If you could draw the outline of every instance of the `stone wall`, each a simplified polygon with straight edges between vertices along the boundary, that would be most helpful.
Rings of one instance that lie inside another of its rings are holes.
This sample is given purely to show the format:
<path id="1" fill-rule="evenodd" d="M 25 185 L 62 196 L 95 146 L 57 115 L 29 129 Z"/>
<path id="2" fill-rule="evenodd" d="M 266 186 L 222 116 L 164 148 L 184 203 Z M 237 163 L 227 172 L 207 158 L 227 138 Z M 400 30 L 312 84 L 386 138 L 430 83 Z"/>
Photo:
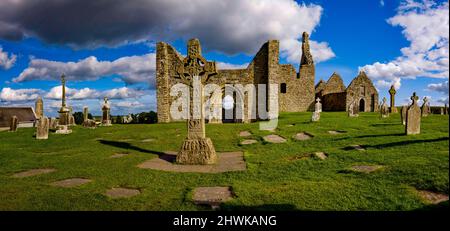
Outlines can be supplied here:
<path id="1" fill-rule="evenodd" d="M 346 90 L 347 95 L 346 98 L 346 109 L 353 100 L 356 104 L 361 106 L 365 109 L 359 111 L 372 112 L 379 111 L 377 106 L 378 102 L 378 93 L 371 80 L 367 76 L 364 72 L 360 72 L 358 76 L 352 80 L 352 81 L 349 85 Z"/>

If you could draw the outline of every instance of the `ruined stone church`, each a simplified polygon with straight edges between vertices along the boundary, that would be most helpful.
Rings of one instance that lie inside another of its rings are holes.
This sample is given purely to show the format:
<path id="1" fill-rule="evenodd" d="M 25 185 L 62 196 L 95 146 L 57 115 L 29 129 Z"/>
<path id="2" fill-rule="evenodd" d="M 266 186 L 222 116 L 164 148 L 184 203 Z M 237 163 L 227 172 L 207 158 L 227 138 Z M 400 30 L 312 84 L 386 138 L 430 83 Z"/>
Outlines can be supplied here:
<path id="1" fill-rule="evenodd" d="M 275 40 L 270 40 L 264 44 L 262 46 L 248 66 L 244 69 L 218 69 L 216 75 L 211 77 L 211 82 L 222 87 L 226 84 L 252 84 L 256 85 L 261 84 L 277 84 L 279 93 L 278 98 L 279 112 L 299 112 L 306 111 L 312 108 L 314 102 L 315 90 L 314 92 L 315 68 L 309 46 L 309 36 L 304 32 L 302 44 L 302 55 L 298 73 L 292 64 L 279 64 L 279 41 Z M 176 67 L 181 64 L 184 57 L 179 54 L 171 45 L 163 42 L 157 43 L 156 72 L 157 104 L 158 118 L 158 122 L 169 122 L 174 121 L 170 114 L 170 105 L 176 97 L 170 96 L 170 88 L 181 81 L 177 76 Z M 251 120 L 245 113 L 239 118 L 234 118 L 232 122 L 250 122 Z M 244 111 L 247 111 L 248 104 L 244 103 Z M 225 122 L 225 118 L 221 121 L 213 121 L 218 123 Z M 237 96 L 231 96 L 235 99 Z M 248 98 L 243 100 L 247 102 Z M 219 104 L 223 102 L 219 100 Z"/>
<path id="2" fill-rule="evenodd" d="M 349 88 L 345 88 L 340 77 L 335 78 L 328 84 L 321 82 L 317 86 L 322 86 L 328 90 L 318 94 L 318 87 L 314 87 L 315 77 L 315 65 L 310 50 L 309 35 L 304 31 L 302 42 L 302 53 L 298 73 L 292 64 L 279 64 L 279 40 L 270 40 L 263 44 L 247 67 L 243 69 L 217 69 L 215 61 L 212 69 L 217 70 L 215 74 L 209 79 L 210 83 L 216 84 L 223 89 L 226 84 L 240 84 L 244 85 L 251 84 L 258 86 L 258 84 L 267 84 L 266 92 L 271 92 L 270 84 L 276 84 L 278 93 L 278 112 L 305 112 L 313 109 L 316 96 L 327 98 L 323 104 L 326 110 L 345 110 L 351 100 L 364 95 L 364 111 L 376 111 L 375 106 L 379 96 L 367 76 L 357 76 Z M 179 97 L 170 95 L 171 87 L 182 82 L 176 68 L 183 64 L 184 57 L 176 51 L 174 47 L 164 42 L 158 42 L 156 48 L 156 78 L 158 122 L 165 123 L 175 121 L 170 112 L 171 103 Z M 236 122 L 249 122 L 253 121 L 252 117 L 246 113 L 236 114 L 235 112 L 239 104 L 235 103 L 232 109 L 226 109 L 222 108 L 223 98 L 227 96 L 225 92 L 221 98 L 213 103 L 222 109 L 222 118 L 207 121 L 211 123 Z M 201 57 L 201 48 L 199 39 L 190 39 L 188 44 L 187 50 L 194 49 Z M 247 112 L 249 106 L 247 93 L 243 98 L 242 112 Z M 233 119 L 225 118 L 225 110 L 233 110 Z M 235 94 L 230 96 L 237 102 Z M 270 104 L 269 95 L 266 101 Z"/>
<path id="3" fill-rule="evenodd" d="M 316 97 L 320 98 L 322 103 L 322 111 L 347 111 L 352 101 L 359 112 L 373 112 L 378 111 L 378 93 L 372 82 L 362 70 L 351 82 L 347 88 L 345 86 L 341 77 L 336 72 L 331 75 L 327 82 L 320 80 L 315 87 L 315 93 Z"/>

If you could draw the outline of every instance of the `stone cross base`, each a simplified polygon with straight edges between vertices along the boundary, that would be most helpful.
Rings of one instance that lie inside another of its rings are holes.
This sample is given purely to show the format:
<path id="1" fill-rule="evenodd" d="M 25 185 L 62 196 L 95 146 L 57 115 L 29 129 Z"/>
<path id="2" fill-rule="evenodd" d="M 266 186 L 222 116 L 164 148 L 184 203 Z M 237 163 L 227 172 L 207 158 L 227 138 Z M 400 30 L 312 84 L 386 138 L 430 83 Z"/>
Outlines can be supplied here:
<path id="1" fill-rule="evenodd" d="M 55 133 L 58 134 L 68 134 L 72 133 L 72 130 L 68 129 L 68 126 L 66 125 L 59 125 L 58 128 Z"/>
<path id="2" fill-rule="evenodd" d="M 84 121 L 82 125 L 84 127 L 94 129 L 96 128 L 96 124 L 94 120 L 88 119 Z"/>
<path id="3" fill-rule="evenodd" d="M 210 138 L 200 138 L 198 139 L 185 139 L 179 152 L 176 158 L 176 162 L 179 164 L 201 165 L 210 164 L 215 164 L 217 161 L 217 156 L 212 142 Z"/>
<path id="4" fill-rule="evenodd" d="M 102 122 L 102 126 L 112 126 L 111 120 L 103 120 Z"/>

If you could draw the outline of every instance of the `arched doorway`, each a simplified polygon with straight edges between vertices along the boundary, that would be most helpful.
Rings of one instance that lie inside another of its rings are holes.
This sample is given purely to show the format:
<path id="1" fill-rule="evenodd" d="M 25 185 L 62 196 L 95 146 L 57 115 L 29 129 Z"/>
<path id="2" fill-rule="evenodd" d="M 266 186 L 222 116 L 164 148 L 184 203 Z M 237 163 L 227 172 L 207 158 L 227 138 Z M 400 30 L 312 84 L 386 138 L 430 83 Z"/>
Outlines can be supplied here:
<path id="1" fill-rule="evenodd" d="M 365 110 L 365 103 L 364 99 L 360 99 L 359 104 L 359 110 L 360 112 L 364 112 Z"/>

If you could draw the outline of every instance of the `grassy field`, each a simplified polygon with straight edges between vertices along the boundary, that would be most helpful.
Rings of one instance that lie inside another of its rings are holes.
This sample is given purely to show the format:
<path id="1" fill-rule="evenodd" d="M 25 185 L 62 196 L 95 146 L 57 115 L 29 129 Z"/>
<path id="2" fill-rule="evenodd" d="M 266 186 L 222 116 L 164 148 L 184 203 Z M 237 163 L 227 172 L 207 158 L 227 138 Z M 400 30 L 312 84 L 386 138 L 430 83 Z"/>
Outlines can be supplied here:
<path id="1" fill-rule="evenodd" d="M 290 113 L 281 115 L 276 133 L 288 139 L 287 143 L 275 144 L 263 142 L 262 136 L 272 133 L 258 130 L 258 123 L 246 124 L 208 124 L 206 129 L 218 152 L 242 150 L 247 164 L 247 171 L 216 174 L 186 173 L 175 173 L 136 168 L 138 164 L 152 158 L 159 158 L 156 153 L 170 150 L 177 151 L 186 135 L 185 123 L 138 125 L 117 125 L 90 130 L 77 125 L 71 135 L 50 134 L 49 140 L 37 140 L 33 138 L 34 128 L 19 129 L 18 133 L 0 132 L 0 210 L 205 210 L 209 208 L 195 205 L 191 201 L 192 189 L 201 186 L 231 186 L 237 197 L 221 206 L 225 210 L 412 210 L 427 208 L 428 204 L 419 197 L 416 190 L 427 190 L 447 194 L 449 190 L 449 143 L 448 116 L 432 115 L 422 119 L 421 134 L 416 136 L 405 136 L 398 113 L 382 120 L 377 113 L 363 113 L 357 118 L 348 118 L 345 112 L 321 113 L 321 122 L 310 123 L 311 113 Z M 125 199 L 111 199 L 104 195 L 106 190 L 117 186 L 141 189 L 141 195 Z M 48 185 L 52 182 L 73 177 L 90 178 L 93 182 L 74 188 L 62 188 Z M 12 178 L 13 174 L 30 168 L 57 168 L 56 172 L 25 178 Z M 370 173 L 360 173 L 349 171 L 351 166 L 362 164 L 384 165 L 383 169 Z M 237 135 L 241 130 L 249 130 L 260 143 L 243 146 L 239 144 L 242 138 Z M 296 156 L 323 150 L 329 157 L 323 161 L 317 158 L 295 159 Z M 314 138 L 304 141 L 295 141 L 291 136 L 303 131 L 313 134 Z M 131 153 L 125 157 L 114 159 L 108 158 L 114 153 Z M 367 151 L 352 150 L 347 147 L 356 144 L 363 146 Z M 344 130 L 348 133 L 337 135 L 329 134 L 328 130 Z M 141 142 L 152 137 L 154 142 Z M 448 208 L 448 201 L 443 205 Z"/>

